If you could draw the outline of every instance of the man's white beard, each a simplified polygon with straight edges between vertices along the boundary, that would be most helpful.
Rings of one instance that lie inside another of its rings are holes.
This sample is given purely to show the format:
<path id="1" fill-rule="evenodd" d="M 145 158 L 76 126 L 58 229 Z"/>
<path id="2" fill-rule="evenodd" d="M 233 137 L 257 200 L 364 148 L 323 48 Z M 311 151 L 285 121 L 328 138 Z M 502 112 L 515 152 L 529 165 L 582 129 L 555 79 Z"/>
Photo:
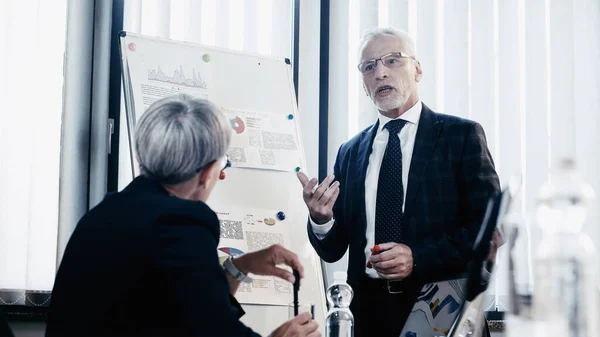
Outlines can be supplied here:
<path id="1" fill-rule="evenodd" d="M 403 95 L 396 95 L 396 97 L 389 97 L 382 99 L 384 100 L 380 100 L 374 99 L 374 103 L 379 110 L 382 111 L 387 111 L 399 108 L 405 104 L 406 100 Z"/>

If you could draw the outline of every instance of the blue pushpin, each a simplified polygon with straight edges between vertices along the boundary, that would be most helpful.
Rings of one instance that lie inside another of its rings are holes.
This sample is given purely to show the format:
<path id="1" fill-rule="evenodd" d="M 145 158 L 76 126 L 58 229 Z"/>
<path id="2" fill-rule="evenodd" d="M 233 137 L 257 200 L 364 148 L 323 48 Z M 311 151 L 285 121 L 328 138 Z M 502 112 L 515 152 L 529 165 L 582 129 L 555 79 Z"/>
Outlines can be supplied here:
<path id="1" fill-rule="evenodd" d="M 289 120 L 292 120 L 294 118 L 293 114 L 289 114 L 288 117 Z"/>
<path id="2" fill-rule="evenodd" d="M 281 221 L 283 221 L 285 219 L 285 215 L 284 212 L 280 211 L 277 214 L 277 218 Z"/>
<path id="3" fill-rule="evenodd" d="M 300 167 L 296 167 L 295 170 L 296 172 L 300 172 L 301 168 Z"/>
<path id="4" fill-rule="evenodd" d="M 417 337 L 417 336 L 416 332 L 410 331 L 408 331 L 405 336 L 408 337 Z"/>

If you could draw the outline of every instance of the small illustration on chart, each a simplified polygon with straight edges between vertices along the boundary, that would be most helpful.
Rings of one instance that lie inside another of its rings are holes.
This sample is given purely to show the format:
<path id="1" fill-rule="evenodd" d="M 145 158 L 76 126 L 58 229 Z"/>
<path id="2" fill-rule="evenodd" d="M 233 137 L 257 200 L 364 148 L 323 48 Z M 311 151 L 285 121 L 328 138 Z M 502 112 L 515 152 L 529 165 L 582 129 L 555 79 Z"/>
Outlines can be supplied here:
<path id="1" fill-rule="evenodd" d="M 203 80 L 201 75 L 194 70 L 192 70 L 192 78 L 187 78 L 185 74 L 182 66 L 180 66 L 179 70 L 175 70 L 173 76 L 169 76 L 164 73 L 158 65 L 157 70 L 153 69 L 149 69 L 147 77 L 149 81 L 156 81 L 194 88 L 208 89 L 207 83 Z"/>
<path id="2" fill-rule="evenodd" d="M 210 69 L 204 69 L 200 66 L 190 66 L 179 64 L 173 66 L 166 64 L 159 64 L 155 66 L 146 67 L 138 70 L 143 71 L 144 80 L 140 86 L 140 100 L 135 104 L 144 106 L 140 111 L 146 111 L 150 105 L 159 99 L 181 93 L 185 93 L 196 97 L 208 99 L 211 73 Z M 136 50 L 141 51 L 139 44 Z M 152 64 L 154 62 L 147 62 Z"/>
<path id="3" fill-rule="evenodd" d="M 237 134 L 241 134 L 245 129 L 245 125 L 243 121 L 240 117 L 236 116 L 235 118 L 231 118 L 230 121 L 232 128 L 236 133 Z"/>

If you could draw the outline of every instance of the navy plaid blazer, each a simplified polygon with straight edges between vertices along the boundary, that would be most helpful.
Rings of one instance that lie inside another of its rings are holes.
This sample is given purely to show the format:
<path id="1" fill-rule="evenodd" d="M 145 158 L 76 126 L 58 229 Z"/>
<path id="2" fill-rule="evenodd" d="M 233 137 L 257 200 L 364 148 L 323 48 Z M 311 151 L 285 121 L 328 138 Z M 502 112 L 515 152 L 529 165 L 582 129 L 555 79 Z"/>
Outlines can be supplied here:
<path id="1" fill-rule="evenodd" d="M 474 241 L 490 197 L 500 191 L 499 181 L 482 126 L 476 122 L 453 116 L 436 113 L 423 104 L 410 166 L 406 196 L 403 229 L 404 243 L 412 249 L 415 264 L 412 275 L 404 281 L 408 284 L 421 285 L 427 282 L 444 279 L 466 271 Z M 348 282 L 359 297 L 360 282 L 366 277 L 364 271 L 366 264 L 364 250 L 366 244 L 365 181 L 369 157 L 378 126 L 378 122 L 361 132 L 340 147 L 334 168 L 336 179 L 340 181 L 340 193 L 333 209 L 335 222 L 331 230 L 322 241 L 317 238 L 308 223 L 308 235 L 311 243 L 321 258 L 327 262 L 334 262 L 340 259 L 349 247 Z"/>

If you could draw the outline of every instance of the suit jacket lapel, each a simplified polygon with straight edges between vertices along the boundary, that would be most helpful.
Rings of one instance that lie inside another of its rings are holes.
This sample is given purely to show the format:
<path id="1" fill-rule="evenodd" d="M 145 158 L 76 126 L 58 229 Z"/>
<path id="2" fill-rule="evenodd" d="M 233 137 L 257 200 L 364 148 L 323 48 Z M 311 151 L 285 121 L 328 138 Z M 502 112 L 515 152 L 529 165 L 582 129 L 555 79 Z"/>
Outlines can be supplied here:
<path id="1" fill-rule="evenodd" d="M 359 204 L 360 208 L 361 224 L 366 231 L 366 217 L 365 194 L 365 184 L 367 168 L 369 163 L 369 157 L 372 152 L 372 145 L 378 129 L 379 121 L 378 121 L 362 133 L 358 146 L 357 155 L 357 170 L 358 168 L 357 181 L 358 187 L 356 190 L 359 194 L 356 200 L 360 200 Z"/>
<path id="2" fill-rule="evenodd" d="M 405 206 L 405 213 L 410 212 L 413 203 L 423 179 L 423 175 L 426 167 L 432 154 L 443 123 L 439 121 L 433 112 L 424 104 L 423 104 L 417 132 L 409 171 L 408 184 Z"/>

